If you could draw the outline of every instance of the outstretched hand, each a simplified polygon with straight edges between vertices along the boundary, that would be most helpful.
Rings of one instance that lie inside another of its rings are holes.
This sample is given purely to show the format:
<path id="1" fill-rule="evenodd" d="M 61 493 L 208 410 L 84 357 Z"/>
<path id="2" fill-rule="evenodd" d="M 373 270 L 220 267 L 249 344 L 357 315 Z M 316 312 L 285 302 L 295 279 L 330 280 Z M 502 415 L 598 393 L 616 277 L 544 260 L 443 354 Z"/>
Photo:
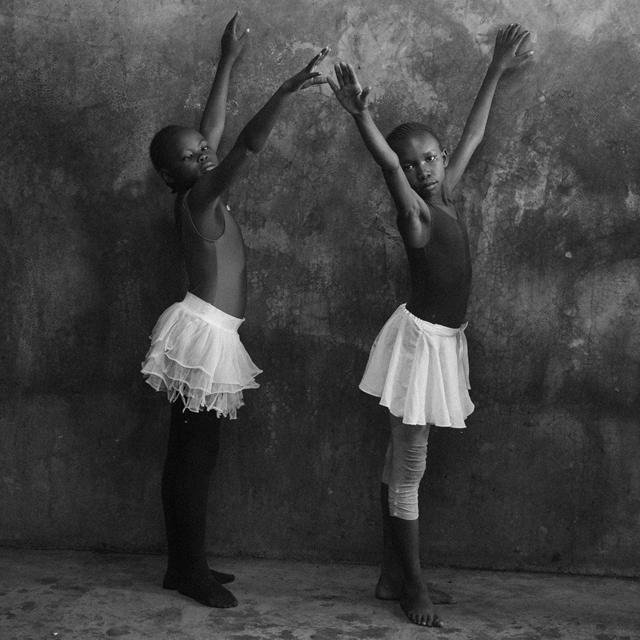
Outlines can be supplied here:
<path id="1" fill-rule="evenodd" d="M 352 115 L 356 115 L 365 111 L 368 107 L 368 99 L 371 89 L 369 86 L 362 88 L 352 66 L 347 63 L 336 63 L 334 67 L 337 82 L 330 76 L 323 76 L 317 79 L 316 84 L 325 83 L 329 84 L 341 105 Z"/>
<path id="2" fill-rule="evenodd" d="M 245 29 L 239 37 L 238 35 L 237 26 L 239 15 L 239 11 L 237 11 L 226 26 L 222 36 L 221 43 L 222 56 L 237 59 L 242 52 L 248 40 L 249 28 Z"/>
<path id="3" fill-rule="evenodd" d="M 315 71 L 315 67 L 326 57 L 329 51 L 329 47 L 324 47 L 302 70 L 284 82 L 281 86 L 281 90 L 287 93 L 293 93 L 301 89 L 307 88 L 313 84 L 319 84 L 315 80 L 321 76 L 320 72 Z"/>
<path id="4" fill-rule="evenodd" d="M 497 66 L 502 71 L 520 66 L 534 54 L 534 50 L 529 50 L 522 52 L 518 52 L 521 45 L 529 35 L 529 31 L 525 30 L 518 24 L 511 24 L 497 31 L 492 64 Z"/>

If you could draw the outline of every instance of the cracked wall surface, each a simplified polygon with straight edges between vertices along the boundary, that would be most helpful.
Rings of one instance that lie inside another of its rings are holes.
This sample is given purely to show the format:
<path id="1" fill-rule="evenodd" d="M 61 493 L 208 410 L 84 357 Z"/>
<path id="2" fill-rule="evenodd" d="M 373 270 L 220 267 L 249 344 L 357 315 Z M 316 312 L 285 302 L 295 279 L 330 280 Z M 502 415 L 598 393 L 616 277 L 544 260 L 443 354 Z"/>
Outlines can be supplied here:
<path id="1" fill-rule="evenodd" d="M 486 134 L 455 197 L 470 233 L 474 275 L 469 321 L 472 397 L 477 407 L 464 433 L 436 430 L 432 437 L 422 497 L 424 561 L 438 564 L 640 575 L 637 539 L 640 522 L 640 50 L 636 35 L 640 21 L 634 1 L 407 0 L 402 2 L 250 1 L 241 6 L 243 23 L 251 27 L 251 46 L 233 72 L 224 149 L 277 86 L 328 43 L 331 60 L 351 61 L 372 90 L 372 111 L 383 132 L 408 119 L 428 122 L 450 148 L 455 146 L 491 55 L 496 26 L 517 21 L 531 29 L 535 60 L 501 80 Z M 228 1 L 26 1 L 5 3 L 0 10 L 3 155 L 0 159 L 0 260 L 3 275 L 0 448 L 0 544 L 156 550 L 164 546 L 158 487 L 169 415 L 165 401 L 144 385 L 138 371 L 156 315 L 183 294 L 184 278 L 172 221 L 170 195 L 150 169 L 146 148 L 155 130 L 169 122 L 196 124 L 218 60 L 221 29 L 237 7 Z M 216 553 L 374 561 L 379 549 L 378 481 L 386 437 L 386 414 L 356 389 L 372 339 L 409 290 L 405 259 L 387 192 L 352 123 L 325 87 L 296 95 L 266 146 L 230 194 L 230 205 L 242 226 L 248 249 L 249 302 L 242 338 L 263 372 L 238 421 L 226 424 L 211 505 L 210 550 Z"/>

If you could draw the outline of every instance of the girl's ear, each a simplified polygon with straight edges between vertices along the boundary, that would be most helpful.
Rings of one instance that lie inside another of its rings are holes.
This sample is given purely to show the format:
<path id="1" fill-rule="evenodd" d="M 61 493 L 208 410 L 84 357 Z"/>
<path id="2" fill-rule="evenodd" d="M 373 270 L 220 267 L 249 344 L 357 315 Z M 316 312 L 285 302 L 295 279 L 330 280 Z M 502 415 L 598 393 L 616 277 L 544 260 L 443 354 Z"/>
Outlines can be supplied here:
<path id="1" fill-rule="evenodd" d="M 446 168 L 448 166 L 449 162 L 449 157 L 448 152 L 446 148 L 442 149 L 443 165 Z"/>
<path id="2" fill-rule="evenodd" d="M 170 187 L 173 188 L 175 184 L 175 181 L 168 170 L 164 169 L 159 169 L 158 172 L 161 177 L 165 183 L 166 184 Z"/>

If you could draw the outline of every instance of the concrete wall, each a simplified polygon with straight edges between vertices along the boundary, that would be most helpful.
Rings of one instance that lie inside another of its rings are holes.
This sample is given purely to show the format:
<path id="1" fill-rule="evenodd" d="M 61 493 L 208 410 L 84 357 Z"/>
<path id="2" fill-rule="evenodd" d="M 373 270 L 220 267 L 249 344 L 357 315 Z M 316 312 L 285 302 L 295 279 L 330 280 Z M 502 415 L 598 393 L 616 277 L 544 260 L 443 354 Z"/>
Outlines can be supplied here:
<path id="1" fill-rule="evenodd" d="M 543 3 L 508 0 L 301 1 L 243 3 L 243 19 L 252 29 L 252 46 L 236 69 L 229 104 L 227 145 L 280 81 L 307 61 L 322 44 L 332 45 L 334 59 L 352 60 L 373 90 L 373 112 L 384 131 L 409 118 L 428 121 L 454 146 L 489 60 L 495 25 L 519 20 L 535 33 L 536 61 L 502 81 L 484 143 L 474 158 L 458 197 L 470 230 L 474 267 L 469 336 L 475 412 L 465 433 L 434 432 L 422 497 L 425 557 L 427 563 L 640 575 L 639 383 L 640 379 L 640 132 L 638 14 L 635 0 L 551 0 Z M 0 542 L 10 545 L 148 550 L 164 546 L 158 487 L 168 416 L 166 403 L 143 384 L 137 370 L 159 311 L 182 295 L 184 283 L 170 213 L 170 196 L 150 169 L 145 150 L 153 131 L 170 121 L 195 124 L 211 81 L 222 29 L 237 5 L 221 1 L 22 0 L 3 4 L 0 20 L 3 56 L 0 252 L 2 283 L 0 370 Z M 238 422 L 226 425 L 212 511 L 211 551 L 269 556 L 375 560 L 379 546 L 378 477 L 386 437 L 384 412 L 356 389 L 371 342 L 384 320 L 407 295 L 405 259 L 388 196 L 349 119 L 325 89 L 300 93 L 230 200 L 249 245 L 249 303 L 243 338 L 263 374 Z"/>

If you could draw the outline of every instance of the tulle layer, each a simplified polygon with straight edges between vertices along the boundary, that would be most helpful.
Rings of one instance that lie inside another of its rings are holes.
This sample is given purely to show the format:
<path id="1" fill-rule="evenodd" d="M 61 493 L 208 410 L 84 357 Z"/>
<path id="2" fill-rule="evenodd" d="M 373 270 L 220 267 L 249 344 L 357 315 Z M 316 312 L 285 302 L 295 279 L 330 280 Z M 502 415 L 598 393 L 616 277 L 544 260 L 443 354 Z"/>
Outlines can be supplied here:
<path id="1" fill-rule="evenodd" d="M 240 340 L 237 330 L 243 320 L 227 314 L 192 294 L 188 293 L 184 300 L 171 306 L 161 314 L 152 332 L 150 348 L 142 365 L 142 372 L 148 384 L 158 391 L 166 393 L 170 402 L 176 401 L 180 397 L 186 409 L 196 412 L 205 409 L 215 411 L 220 415 L 235 419 L 239 408 L 244 404 L 242 390 L 260 387 L 255 378 L 261 371 L 253 362 Z"/>
<path id="2" fill-rule="evenodd" d="M 418 318 L 409 312 L 403 303 L 391 316 L 375 339 L 360 386 L 360 390 L 380 398 L 380 404 L 388 408 L 394 416 L 402 418 L 402 423 L 420 425 L 428 424 L 445 427 L 466 428 L 465 418 L 475 409 L 468 392 L 469 384 L 467 343 L 463 327 L 455 329 L 427 322 Z"/>

